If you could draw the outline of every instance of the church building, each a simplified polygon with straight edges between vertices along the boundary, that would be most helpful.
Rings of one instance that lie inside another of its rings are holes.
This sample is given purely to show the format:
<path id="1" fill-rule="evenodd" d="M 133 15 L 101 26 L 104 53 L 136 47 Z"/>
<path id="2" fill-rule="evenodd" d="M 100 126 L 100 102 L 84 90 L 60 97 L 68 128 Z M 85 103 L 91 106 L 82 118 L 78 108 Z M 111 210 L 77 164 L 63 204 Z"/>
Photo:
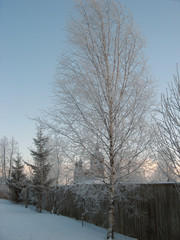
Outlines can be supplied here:
<path id="1" fill-rule="evenodd" d="M 99 151 L 99 146 L 97 145 L 95 149 L 94 153 L 91 154 L 90 159 L 90 168 L 86 170 L 81 159 L 75 163 L 74 176 L 74 182 L 80 182 L 91 181 L 104 178 L 104 158 L 103 154 Z"/>

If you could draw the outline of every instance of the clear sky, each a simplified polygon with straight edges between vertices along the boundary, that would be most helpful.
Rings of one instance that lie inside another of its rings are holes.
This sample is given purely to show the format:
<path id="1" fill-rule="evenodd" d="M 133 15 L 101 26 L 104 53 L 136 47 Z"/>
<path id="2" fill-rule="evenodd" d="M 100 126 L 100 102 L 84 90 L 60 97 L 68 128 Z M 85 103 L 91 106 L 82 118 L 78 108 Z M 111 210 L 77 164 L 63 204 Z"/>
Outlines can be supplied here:
<path id="1" fill-rule="evenodd" d="M 65 27 L 68 19 L 69 13 L 73 11 L 73 0 L 0 0 L 0 138 L 6 135 L 9 139 L 13 136 L 19 143 L 20 151 L 24 157 L 28 157 L 29 152 L 28 147 L 32 146 L 32 139 L 35 135 L 35 131 L 34 122 L 28 118 L 51 106 L 52 92 L 52 85 L 56 71 L 57 55 L 67 48 Z M 172 81 L 174 72 L 176 74 L 176 63 L 180 64 L 180 0 L 122 0 L 123 4 L 131 11 L 134 17 L 134 21 L 138 24 L 146 40 L 146 44 L 147 48 L 145 52 L 147 56 L 152 74 L 158 87 L 158 93 L 165 91 L 168 82 Z"/>

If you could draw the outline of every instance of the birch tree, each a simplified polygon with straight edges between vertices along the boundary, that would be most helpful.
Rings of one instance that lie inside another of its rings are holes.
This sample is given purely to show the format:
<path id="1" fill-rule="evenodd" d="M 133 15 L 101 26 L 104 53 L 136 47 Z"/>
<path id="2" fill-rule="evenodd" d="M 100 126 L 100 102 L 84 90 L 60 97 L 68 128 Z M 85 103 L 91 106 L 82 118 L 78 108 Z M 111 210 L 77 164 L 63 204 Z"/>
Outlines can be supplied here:
<path id="1" fill-rule="evenodd" d="M 122 7 L 117 1 L 109 0 L 85 0 L 87 1 L 77 1 L 75 17 L 70 21 L 67 29 L 69 42 L 69 49 L 59 62 L 57 70 L 57 77 L 55 93 L 55 106 L 48 114 L 49 119 L 46 123 L 48 127 L 66 138 L 72 150 L 76 151 L 82 149 L 90 153 L 91 147 L 98 143 L 104 156 L 105 174 L 103 181 L 108 185 L 109 207 L 109 220 L 108 239 L 114 239 L 114 212 L 115 186 L 120 182 L 125 182 L 129 176 L 139 169 L 147 158 L 148 154 L 149 134 L 149 114 L 152 108 L 152 102 L 153 91 L 151 78 L 148 76 L 146 59 L 143 54 L 144 41 L 140 33 L 135 26 L 131 14 Z"/>
<path id="2" fill-rule="evenodd" d="M 16 140 L 12 137 L 10 141 L 9 142 L 9 164 L 8 177 L 12 176 L 11 175 L 12 167 L 13 158 L 16 153 L 17 153 L 18 149 L 18 144 Z"/>
<path id="3" fill-rule="evenodd" d="M 11 176 L 12 167 L 12 163 L 15 156 L 18 152 L 18 144 L 16 140 L 12 137 L 10 141 L 5 135 L 4 137 L 0 139 L 0 150 L 1 168 L 1 174 L 4 179 L 5 180 Z"/>
<path id="4" fill-rule="evenodd" d="M 157 150 L 158 154 L 157 157 L 158 163 L 160 168 L 166 176 L 168 181 L 174 181 L 172 182 L 180 181 L 180 78 L 177 70 L 177 76 L 174 75 L 174 82 L 169 85 L 167 90 L 165 94 L 162 94 L 161 101 L 161 106 L 158 111 L 160 115 L 159 119 L 156 120 L 157 124 Z"/>
<path id="5" fill-rule="evenodd" d="M 8 158 L 9 146 L 7 137 L 3 137 L 0 142 L 0 151 L 1 157 L 0 155 L 1 159 L 1 175 L 5 182 L 7 178 L 7 166 Z"/>

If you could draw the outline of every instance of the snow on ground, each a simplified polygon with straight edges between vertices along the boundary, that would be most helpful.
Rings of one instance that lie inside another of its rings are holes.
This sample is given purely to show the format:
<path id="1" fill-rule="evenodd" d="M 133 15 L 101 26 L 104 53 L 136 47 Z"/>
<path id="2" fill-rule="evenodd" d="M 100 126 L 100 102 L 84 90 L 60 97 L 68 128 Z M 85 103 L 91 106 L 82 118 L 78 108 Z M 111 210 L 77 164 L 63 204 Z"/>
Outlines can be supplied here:
<path id="1" fill-rule="evenodd" d="M 103 228 L 98 227 L 88 223 L 84 223 L 84 227 L 82 227 L 81 222 L 67 217 L 61 216 L 53 215 L 45 211 L 43 213 L 39 213 L 35 212 L 34 207 L 30 206 L 27 210 L 24 206 L 20 205 L 13 204 L 7 200 L 0 199 L 0 240 L 93 240 L 102 240 L 106 239 L 107 230 Z M 133 238 L 126 237 L 123 235 L 117 234 L 115 239 L 122 240 L 132 240 Z"/>

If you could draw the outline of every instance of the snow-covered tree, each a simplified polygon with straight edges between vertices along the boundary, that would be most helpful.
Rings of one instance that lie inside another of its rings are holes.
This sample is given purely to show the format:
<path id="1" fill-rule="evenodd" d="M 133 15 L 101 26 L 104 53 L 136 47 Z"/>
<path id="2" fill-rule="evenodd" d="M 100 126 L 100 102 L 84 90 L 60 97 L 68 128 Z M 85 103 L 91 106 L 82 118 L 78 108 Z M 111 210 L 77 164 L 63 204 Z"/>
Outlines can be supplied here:
<path id="1" fill-rule="evenodd" d="M 10 194 L 11 200 L 16 202 L 17 204 L 20 200 L 20 197 L 22 189 L 25 187 L 25 175 L 23 171 L 24 171 L 24 165 L 22 163 L 22 158 L 19 152 L 15 160 L 13 160 L 12 170 L 11 175 L 7 180 L 7 186 L 8 184 L 10 190 Z"/>
<path id="2" fill-rule="evenodd" d="M 4 180 L 5 181 L 6 181 L 7 175 L 7 169 L 8 153 L 8 141 L 7 137 L 3 137 L 0 141 L 0 150 L 1 166 L 1 176 Z"/>
<path id="3" fill-rule="evenodd" d="M 11 175 L 12 167 L 12 163 L 14 155 L 17 153 L 18 149 L 18 144 L 16 140 L 12 137 L 10 141 L 9 139 L 9 154 L 8 169 L 8 177 L 12 176 Z"/>
<path id="4" fill-rule="evenodd" d="M 173 182 L 180 181 L 180 76 L 177 70 L 177 74 L 174 78 L 174 82 L 170 84 L 166 92 L 166 94 L 162 94 L 161 101 L 161 106 L 158 110 L 159 114 L 159 119 L 156 119 L 157 127 L 156 135 L 157 145 L 156 143 L 158 153 L 156 157 L 160 168 L 162 172 L 166 175 L 166 179 Z"/>
<path id="5" fill-rule="evenodd" d="M 18 150 L 18 146 L 17 141 L 13 138 L 12 138 L 9 140 L 5 135 L 4 137 L 0 139 L 0 176 L 4 181 L 11 176 L 12 166 L 13 159 Z"/>
<path id="6" fill-rule="evenodd" d="M 64 158 L 63 153 L 63 143 L 60 138 L 57 137 L 59 136 L 54 135 L 56 136 L 51 136 L 50 139 L 49 144 L 49 148 L 51 148 L 52 149 L 51 154 L 49 159 L 49 163 L 53 165 L 52 166 L 50 174 L 54 179 L 55 177 L 55 185 L 62 184 L 62 183 L 64 180 L 63 163 Z"/>
<path id="7" fill-rule="evenodd" d="M 41 128 L 39 128 L 37 132 L 37 135 L 35 139 L 34 137 L 35 150 L 31 149 L 30 149 L 34 162 L 34 164 L 25 163 L 32 168 L 33 172 L 33 177 L 32 181 L 31 186 L 32 191 L 35 198 L 36 205 L 36 209 L 38 212 L 42 212 L 42 202 L 44 194 L 47 192 L 51 184 L 53 183 L 54 179 L 49 179 L 49 174 L 51 167 L 51 166 L 48 162 L 48 158 L 50 154 L 51 150 L 47 147 L 48 139 L 48 137 L 45 137 Z"/>
<path id="8" fill-rule="evenodd" d="M 125 182 L 133 173 L 139 169 L 147 158 L 148 154 L 149 136 L 149 125 L 150 113 L 153 105 L 152 94 L 153 89 L 151 80 L 147 72 L 147 65 L 143 53 L 144 41 L 140 33 L 134 25 L 131 15 L 115 0 L 83 0 L 77 2 L 76 15 L 70 23 L 68 28 L 69 38 L 71 46 L 64 57 L 59 63 L 57 75 L 56 94 L 55 108 L 48 112 L 49 122 L 46 118 L 45 122 L 48 127 L 66 138 L 70 147 L 70 151 L 73 151 L 75 156 L 79 157 L 83 151 L 86 156 L 91 154 L 93 146 L 98 142 L 99 146 L 104 157 L 103 168 L 105 172 L 102 179 L 107 185 L 107 195 L 109 198 L 109 222 L 108 239 L 114 239 L 114 214 L 115 186 L 121 182 Z"/>

